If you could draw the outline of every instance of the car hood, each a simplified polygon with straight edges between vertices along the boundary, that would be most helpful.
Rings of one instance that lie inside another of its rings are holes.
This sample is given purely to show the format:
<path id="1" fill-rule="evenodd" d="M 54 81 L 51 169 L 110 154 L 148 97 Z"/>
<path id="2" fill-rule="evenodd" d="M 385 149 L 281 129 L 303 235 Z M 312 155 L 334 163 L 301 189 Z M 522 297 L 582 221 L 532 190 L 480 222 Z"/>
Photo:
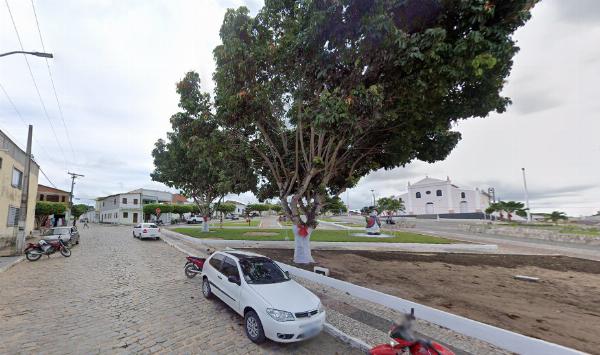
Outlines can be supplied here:
<path id="1" fill-rule="evenodd" d="M 273 308 L 293 312 L 302 312 L 317 309 L 320 302 L 319 298 L 311 292 L 293 280 L 272 284 L 249 284 L 249 287 L 255 291 L 260 296 Z"/>
<path id="2" fill-rule="evenodd" d="M 59 238 L 59 237 L 63 240 L 68 240 L 72 237 L 68 234 L 62 234 L 58 235 L 53 235 L 43 236 L 42 238 L 46 240 L 58 240 Z"/>

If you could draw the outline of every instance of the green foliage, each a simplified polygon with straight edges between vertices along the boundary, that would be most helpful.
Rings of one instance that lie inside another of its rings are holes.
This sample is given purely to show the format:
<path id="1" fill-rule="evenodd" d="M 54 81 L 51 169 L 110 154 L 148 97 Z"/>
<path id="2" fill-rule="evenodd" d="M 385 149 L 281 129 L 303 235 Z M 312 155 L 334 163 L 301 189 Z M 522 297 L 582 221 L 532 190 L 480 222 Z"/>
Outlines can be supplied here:
<path id="1" fill-rule="evenodd" d="M 89 206 L 84 204 L 76 204 L 78 205 L 73 205 L 71 209 L 71 213 L 76 221 L 78 218 L 89 210 Z"/>
<path id="2" fill-rule="evenodd" d="M 270 205 L 257 203 L 258 204 L 251 204 L 247 205 L 246 210 L 248 212 L 256 211 L 257 212 L 262 216 L 262 212 L 270 210 Z"/>
<path id="3" fill-rule="evenodd" d="M 222 213 L 225 214 L 233 213 L 236 209 L 236 205 L 232 203 L 222 203 L 224 204 L 220 204 L 216 209 L 217 211 Z"/>
<path id="4" fill-rule="evenodd" d="M 568 218 L 565 212 L 555 211 L 554 211 L 549 214 L 547 219 L 551 220 L 552 222 L 556 223 L 560 220 L 568 220 Z"/>
<path id="5" fill-rule="evenodd" d="M 261 182 L 257 192 L 260 199 L 278 197 L 285 212 L 294 222 L 313 226 L 327 196 L 337 196 L 371 171 L 403 166 L 415 159 L 431 162 L 445 159 L 460 139 L 460 133 L 451 129 L 457 121 L 473 117 L 485 117 L 491 112 L 504 112 L 511 101 L 500 94 L 512 67 L 512 58 L 518 50 L 512 35 L 530 16 L 529 10 L 536 0 L 521 0 L 497 2 L 452 0 L 444 1 L 422 0 L 322 1 L 301 0 L 297 1 L 268 1 L 254 18 L 245 7 L 227 10 L 220 32 L 222 44 L 216 47 L 215 100 L 218 121 L 236 141 L 236 146 L 248 153 L 252 170 Z M 299 218 L 306 215 L 305 223 Z"/>
<path id="6" fill-rule="evenodd" d="M 169 213 L 174 211 L 174 205 L 169 204 L 165 204 L 154 203 L 150 204 L 147 204 L 143 206 L 143 211 L 145 215 L 151 215 L 156 216 L 156 209 L 160 207 L 160 214 L 162 214 Z"/>
<path id="7" fill-rule="evenodd" d="M 180 97 L 179 106 L 182 110 L 171 117 L 172 132 L 167 132 L 167 141 L 160 139 L 156 142 L 153 154 L 155 169 L 151 176 L 153 180 L 181 190 L 183 194 L 192 198 L 198 207 L 199 212 L 209 217 L 219 204 L 221 198 L 228 193 L 241 193 L 252 189 L 256 184 L 256 180 L 249 165 L 250 161 L 246 158 L 244 150 L 235 144 L 228 132 L 222 129 L 214 116 L 209 94 L 202 92 L 199 74 L 189 71 L 177 85 L 177 92 Z"/>
<path id="8" fill-rule="evenodd" d="M 47 220 L 50 215 L 61 215 L 65 214 L 67 207 L 65 203 L 54 202 L 38 201 L 35 207 L 35 220 L 36 228 L 39 228 L 45 224 Z"/>
<path id="9" fill-rule="evenodd" d="M 278 214 L 282 212 L 283 208 L 278 204 L 268 204 L 270 210 L 271 210 Z"/>
<path id="10" fill-rule="evenodd" d="M 377 200 L 377 210 L 382 213 L 386 213 L 390 214 L 397 211 L 404 211 L 405 208 L 402 199 L 392 196 L 390 197 L 384 197 Z"/>
<path id="11" fill-rule="evenodd" d="M 527 210 L 522 202 L 510 201 L 499 201 L 495 203 L 491 203 L 489 207 L 484 211 L 489 214 L 496 212 L 501 213 L 501 219 L 503 219 L 503 212 L 507 212 L 508 220 L 510 221 L 512 217 L 512 214 L 516 213 L 518 216 L 525 217 L 527 214 Z"/>
<path id="12" fill-rule="evenodd" d="M 323 206 L 322 210 L 326 212 L 334 213 L 339 214 L 347 212 L 347 208 L 340 197 L 339 196 L 329 197 L 331 196 L 326 196 Z"/>
<path id="13" fill-rule="evenodd" d="M 182 215 L 183 214 L 192 212 L 192 207 L 191 205 L 187 205 L 176 204 L 172 205 L 172 212 L 176 214 Z"/>

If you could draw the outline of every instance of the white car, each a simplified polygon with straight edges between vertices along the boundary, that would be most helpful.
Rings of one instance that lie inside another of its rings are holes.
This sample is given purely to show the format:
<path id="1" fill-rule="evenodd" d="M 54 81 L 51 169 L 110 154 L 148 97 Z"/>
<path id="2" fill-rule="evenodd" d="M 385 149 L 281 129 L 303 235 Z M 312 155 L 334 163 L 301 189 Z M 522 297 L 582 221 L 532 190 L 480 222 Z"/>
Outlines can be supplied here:
<path id="1" fill-rule="evenodd" d="M 149 238 L 158 239 L 160 238 L 160 228 L 156 224 L 152 223 L 142 223 L 134 226 L 133 231 L 133 237 L 141 239 L 145 239 Z"/>
<path id="2" fill-rule="evenodd" d="M 205 263 L 202 272 L 202 285 L 203 295 L 207 298 L 216 295 L 236 312 L 244 317 L 246 334 L 250 340 L 256 343 L 263 343 L 267 338 L 277 342 L 294 342 L 307 339 L 319 334 L 322 330 L 326 315 L 319 298 L 311 292 L 290 278 L 288 273 L 283 271 L 273 260 L 257 254 L 235 250 L 216 252 L 209 257 Z"/>

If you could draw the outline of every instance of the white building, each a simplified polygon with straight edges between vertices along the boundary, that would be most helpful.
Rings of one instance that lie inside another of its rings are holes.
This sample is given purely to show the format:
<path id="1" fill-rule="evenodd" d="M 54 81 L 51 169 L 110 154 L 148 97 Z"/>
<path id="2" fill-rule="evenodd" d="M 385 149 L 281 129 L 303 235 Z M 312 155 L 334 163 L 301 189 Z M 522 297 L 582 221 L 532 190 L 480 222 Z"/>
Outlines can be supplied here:
<path id="1" fill-rule="evenodd" d="M 169 192 L 144 189 L 138 189 L 126 193 L 116 194 L 96 199 L 96 211 L 98 211 L 98 221 L 102 223 L 125 224 L 135 224 L 143 222 L 144 216 L 143 209 L 143 205 L 154 203 L 172 203 L 173 199 L 173 194 Z M 170 214 L 165 214 L 160 216 L 164 223 L 170 223 Z"/>
<path id="2" fill-rule="evenodd" d="M 400 196 L 404 202 L 406 213 L 410 215 L 453 214 L 456 213 L 483 213 L 490 203 L 490 198 L 488 194 L 478 188 L 474 189 L 467 189 L 461 188 L 453 184 L 448 176 L 447 180 L 443 180 L 427 177 L 413 184 L 408 183 L 408 192 Z"/>
<path id="3" fill-rule="evenodd" d="M 244 215 L 246 210 L 246 204 L 243 203 L 238 201 L 232 200 L 228 200 L 223 203 L 232 204 L 236 206 L 236 207 L 233 213 L 234 214 L 240 215 Z"/>

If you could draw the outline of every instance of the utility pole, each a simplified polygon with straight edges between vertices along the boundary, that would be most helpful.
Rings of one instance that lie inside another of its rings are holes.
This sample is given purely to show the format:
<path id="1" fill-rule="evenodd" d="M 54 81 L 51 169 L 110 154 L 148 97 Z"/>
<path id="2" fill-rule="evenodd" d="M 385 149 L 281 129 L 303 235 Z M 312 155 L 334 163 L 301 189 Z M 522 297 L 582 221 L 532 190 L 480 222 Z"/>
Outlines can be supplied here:
<path id="1" fill-rule="evenodd" d="M 32 135 L 33 126 L 29 124 L 28 131 L 28 135 L 26 153 L 26 159 L 22 184 L 21 204 L 19 211 L 18 231 L 15 245 L 16 249 L 16 254 L 21 254 L 23 250 L 25 241 L 25 233 L 27 222 L 27 216 L 29 193 L 29 182 L 31 165 Z"/>
<path id="2" fill-rule="evenodd" d="M 529 199 L 527 185 L 526 179 L 525 168 L 522 168 L 523 179 L 525 195 L 526 204 L 527 222 L 530 223 L 531 221 L 531 216 L 529 203 Z"/>
<path id="3" fill-rule="evenodd" d="M 346 193 L 347 211 L 347 215 L 350 216 L 350 212 L 349 195 L 349 191 L 347 188 Z"/>
<path id="4" fill-rule="evenodd" d="M 73 199 L 73 194 L 75 182 L 75 179 L 79 177 L 84 177 L 84 175 L 68 172 L 69 175 L 71 175 L 72 181 L 70 193 L 69 210 L 72 215 Z M 75 218 L 73 221 L 73 225 L 75 225 Z"/>

